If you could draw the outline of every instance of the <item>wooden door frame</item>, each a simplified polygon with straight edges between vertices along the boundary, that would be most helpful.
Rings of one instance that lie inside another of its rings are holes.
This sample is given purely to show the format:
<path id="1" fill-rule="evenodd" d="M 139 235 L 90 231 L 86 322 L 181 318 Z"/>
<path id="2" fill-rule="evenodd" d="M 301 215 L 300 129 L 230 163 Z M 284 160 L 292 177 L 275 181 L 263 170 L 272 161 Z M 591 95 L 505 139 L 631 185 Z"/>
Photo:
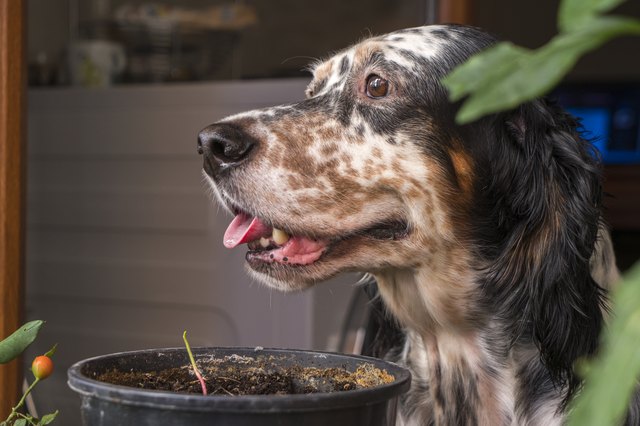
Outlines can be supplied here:
<path id="1" fill-rule="evenodd" d="M 0 0 L 0 339 L 6 337 L 19 327 L 23 318 L 24 290 L 25 181 L 26 145 L 26 59 L 25 51 L 26 29 L 26 0 Z M 13 405 L 17 403 L 22 376 L 21 360 L 15 360 L 8 364 L 0 366 L 0 420 L 6 419 Z"/>
<path id="2" fill-rule="evenodd" d="M 440 0 L 438 7 L 438 22 L 444 23 L 473 24 L 472 13 L 472 0 Z"/>

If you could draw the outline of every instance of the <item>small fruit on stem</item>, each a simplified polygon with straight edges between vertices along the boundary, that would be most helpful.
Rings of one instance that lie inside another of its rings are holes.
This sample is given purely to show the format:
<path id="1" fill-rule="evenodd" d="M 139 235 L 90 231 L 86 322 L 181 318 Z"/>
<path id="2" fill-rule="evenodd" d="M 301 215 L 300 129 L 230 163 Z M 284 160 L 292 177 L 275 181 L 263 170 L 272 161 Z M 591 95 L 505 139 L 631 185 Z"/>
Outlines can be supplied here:
<path id="1" fill-rule="evenodd" d="M 54 368 L 53 361 L 47 355 L 38 356 L 33 360 L 31 369 L 35 378 L 42 380 L 48 378 L 52 373 Z"/>

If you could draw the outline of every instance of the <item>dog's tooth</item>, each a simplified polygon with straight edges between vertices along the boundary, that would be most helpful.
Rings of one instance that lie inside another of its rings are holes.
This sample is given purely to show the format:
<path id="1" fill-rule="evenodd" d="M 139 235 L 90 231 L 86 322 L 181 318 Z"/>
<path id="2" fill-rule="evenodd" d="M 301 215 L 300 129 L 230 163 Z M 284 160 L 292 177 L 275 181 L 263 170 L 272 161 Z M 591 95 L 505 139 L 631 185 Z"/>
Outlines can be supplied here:
<path id="1" fill-rule="evenodd" d="M 289 239 L 290 237 L 287 233 L 279 229 L 274 228 L 272 234 L 272 238 L 276 244 L 281 245 L 285 244 Z"/>
<path id="2" fill-rule="evenodd" d="M 270 240 L 267 238 L 261 237 L 259 241 L 260 244 L 262 248 L 267 248 L 270 244 Z"/>

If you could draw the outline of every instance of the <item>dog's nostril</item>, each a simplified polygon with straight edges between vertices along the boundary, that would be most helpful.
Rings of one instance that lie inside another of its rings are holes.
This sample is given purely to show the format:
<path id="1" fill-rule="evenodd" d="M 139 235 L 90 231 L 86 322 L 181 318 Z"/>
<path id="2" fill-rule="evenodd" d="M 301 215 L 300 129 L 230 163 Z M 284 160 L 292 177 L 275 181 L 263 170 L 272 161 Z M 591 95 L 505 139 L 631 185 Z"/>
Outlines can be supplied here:
<path id="1" fill-rule="evenodd" d="M 206 160 L 211 160 L 212 165 L 217 168 L 234 166 L 246 159 L 253 148 L 256 144 L 255 139 L 236 126 L 231 124 L 222 123 L 209 126 L 200 133 L 198 139 L 198 152 L 204 155 Z"/>
<path id="2" fill-rule="evenodd" d="M 210 143 L 210 150 L 212 155 L 222 163 L 227 164 L 236 163 L 245 158 L 251 148 L 251 144 L 247 143 L 243 140 L 238 141 L 238 140 L 229 139 L 219 135 L 218 135 L 212 139 Z"/>

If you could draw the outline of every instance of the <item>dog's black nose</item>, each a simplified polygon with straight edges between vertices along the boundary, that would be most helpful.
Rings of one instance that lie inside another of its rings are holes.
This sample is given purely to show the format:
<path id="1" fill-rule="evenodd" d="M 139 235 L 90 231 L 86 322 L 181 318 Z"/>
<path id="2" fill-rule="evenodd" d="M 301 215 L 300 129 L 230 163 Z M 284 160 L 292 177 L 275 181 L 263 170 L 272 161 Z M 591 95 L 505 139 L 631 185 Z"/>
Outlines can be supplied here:
<path id="1" fill-rule="evenodd" d="M 236 125 L 228 123 L 220 123 L 208 126 L 199 133 L 198 140 L 198 152 L 204 156 L 205 169 L 212 168 L 206 172 L 216 172 L 226 168 L 234 167 L 247 159 L 251 151 L 257 144 L 256 140 Z"/>

